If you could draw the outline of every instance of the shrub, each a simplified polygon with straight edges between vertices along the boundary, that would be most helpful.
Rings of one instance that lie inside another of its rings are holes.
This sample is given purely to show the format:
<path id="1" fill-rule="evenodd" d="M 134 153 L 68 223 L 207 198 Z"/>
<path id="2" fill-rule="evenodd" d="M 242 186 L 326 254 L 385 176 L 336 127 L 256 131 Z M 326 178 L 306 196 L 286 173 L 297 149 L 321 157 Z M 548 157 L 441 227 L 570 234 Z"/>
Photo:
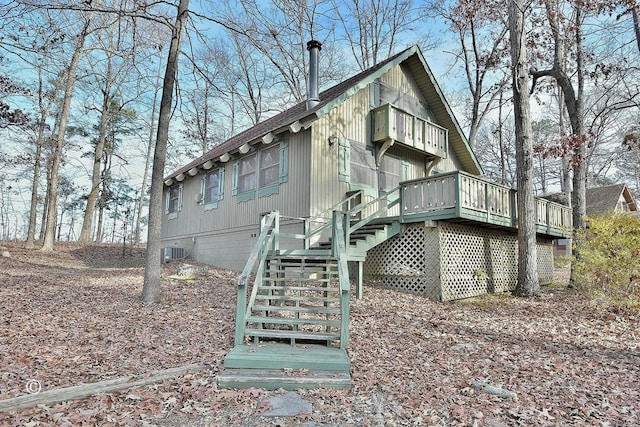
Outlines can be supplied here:
<path id="1" fill-rule="evenodd" d="M 581 232 L 576 241 L 583 242 L 579 249 L 579 259 L 575 260 L 574 270 L 575 286 L 598 300 L 602 300 L 612 306 L 621 307 L 640 307 L 640 217 L 617 213 L 587 217 L 587 229 Z"/>

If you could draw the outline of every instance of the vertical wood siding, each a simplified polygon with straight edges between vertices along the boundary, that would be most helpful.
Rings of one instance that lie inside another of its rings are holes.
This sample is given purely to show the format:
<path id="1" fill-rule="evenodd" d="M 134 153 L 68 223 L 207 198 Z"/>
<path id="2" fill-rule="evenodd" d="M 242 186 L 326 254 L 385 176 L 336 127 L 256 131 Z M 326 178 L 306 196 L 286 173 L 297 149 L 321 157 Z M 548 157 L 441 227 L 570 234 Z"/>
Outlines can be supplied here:
<path id="1" fill-rule="evenodd" d="M 187 177 L 183 183 L 183 207 L 175 219 L 165 219 L 162 230 L 163 246 L 183 246 L 191 258 L 222 267 L 237 270 L 242 269 L 259 233 L 260 214 L 279 209 L 283 216 L 300 217 L 313 216 L 329 208 L 342 200 L 350 189 L 349 184 L 338 180 L 338 159 L 339 143 L 329 144 L 329 136 L 367 143 L 371 143 L 371 102 L 369 88 L 364 88 L 314 122 L 312 127 L 295 134 L 285 133 L 279 139 L 289 141 L 288 181 L 279 185 L 279 193 L 239 203 L 237 196 L 232 195 L 233 165 L 237 157 L 230 159 L 225 165 L 224 194 L 216 209 L 205 211 L 204 206 L 198 203 L 201 190 L 202 171 L 194 177 Z M 418 86 L 405 67 L 397 66 L 381 77 L 382 82 L 426 103 L 425 97 L 421 94 Z M 388 153 L 401 158 L 408 165 L 406 179 L 422 178 L 425 174 L 426 156 L 419 152 L 402 147 L 397 143 Z M 458 170 L 461 165 L 450 147 L 448 157 L 438 164 L 437 170 L 444 172 Z"/>
<path id="2" fill-rule="evenodd" d="M 381 83 L 397 88 L 403 93 L 414 97 L 428 105 L 426 98 L 421 92 L 418 85 L 406 68 L 400 65 L 391 69 L 389 72 L 382 75 L 380 79 Z M 442 159 L 437 166 L 436 169 L 444 173 L 460 170 L 462 166 L 454 152 L 450 144 L 448 145 L 447 159 Z M 428 109 L 432 109 L 431 104 Z M 435 122 L 441 126 L 443 124 Z M 419 178 L 422 176 L 417 176 L 414 178 Z"/>
<path id="3" fill-rule="evenodd" d="M 246 228 L 253 230 L 257 229 L 261 213 L 277 210 L 283 215 L 300 217 L 308 215 L 310 170 L 310 137 L 311 131 L 307 130 L 294 134 L 287 133 L 281 140 L 289 141 L 289 170 L 287 182 L 280 184 L 279 193 L 264 197 L 257 197 L 252 200 L 240 202 L 237 196 L 232 195 L 233 169 L 234 158 L 223 164 L 217 164 L 213 167 L 225 166 L 225 174 L 223 199 L 219 201 L 217 209 L 207 210 L 198 201 L 200 197 L 202 175 L 207 171 L 199 171 L 198 175 L 186 178 L 183 184 L 183 204 L 182 209 L 173 220 L 165 217 L 162 230 L 163 240 L 169 241 L 186 237 L 202 236 L 222 231 Z"/>

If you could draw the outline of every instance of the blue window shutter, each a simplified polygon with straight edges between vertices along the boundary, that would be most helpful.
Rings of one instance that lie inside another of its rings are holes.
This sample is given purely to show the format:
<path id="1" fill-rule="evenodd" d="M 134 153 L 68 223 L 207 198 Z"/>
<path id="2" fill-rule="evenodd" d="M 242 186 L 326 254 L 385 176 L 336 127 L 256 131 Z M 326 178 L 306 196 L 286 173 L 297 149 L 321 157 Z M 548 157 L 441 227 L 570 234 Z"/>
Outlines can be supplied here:
<path id="1" fill-rule="evenodd" d="M 219 187 L 219 200 L 223 200 L 224 190 L 224 189 L 225 167 L 223 166 L 221 167 L 220 167 L 218 172 L 219 176 L 219 183 L 218 181 Z"/>
<path id="2" fill-rule="evenodd" d="M 339 181 L 346 182 L 350 182 L 350 144 L 348 140 L 340 137 L 338 147 L 338 175 Z"/>
<path id="3" fill-rule="evenodd" d="M 237 195 L 238 191 L 238 180 L 239 166 L 239 162 L 240 161 L 236 160 L 233 165 L 232 178 L 232 195 Z"/>
<path id="4" fill-rule="evenodd" d="M 288 181 L 288 165 L 289 161 L 288 157 L 289 145 L 288 141 L 283 141 L 280 143 L 279 164 L 279 183 L 284 183 Z"/>

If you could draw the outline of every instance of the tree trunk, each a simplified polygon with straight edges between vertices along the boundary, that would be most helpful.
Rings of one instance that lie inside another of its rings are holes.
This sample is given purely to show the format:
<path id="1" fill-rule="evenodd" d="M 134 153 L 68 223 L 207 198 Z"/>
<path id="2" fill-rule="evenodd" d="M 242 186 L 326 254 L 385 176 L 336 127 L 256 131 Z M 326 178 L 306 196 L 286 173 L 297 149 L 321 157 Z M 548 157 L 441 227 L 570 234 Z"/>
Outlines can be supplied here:
<path id="1" fill-rule="evenodd" d="M 533 154 L 532 129 L 530 112 L 529 77 L 529 67 L 526 55 L 526 39 L 524 33 L 524 12 L 525 8 L 521 0 L 511 0 L 508 7 L 510 40 L 511 44 L 513 96 L 516 142 L 517 183 L 518 243 L 518 281 L 516 289 L 516 295 L 526 297 L 538 295 L 540 291 L 537 269 L 537 247 L 536 240 L 535 201 L 533 179 Z"/>
<path id="2" fill-rule="evenodd" d="M 189 0 L 180 0 L 178 8 L 175 26 L 172 30 L 172 35 L 165 73 L 159 112 L 158 126 L 152 171 L 150 198 L 148 231 L 146 261 L 142 299 L 145 303 L 152 303 L 159 302 L 161 298 L 161 261 L 160 257 L 162 216 L 164 211 L 162 207 L 163 195 L 163 182 L 168 138 L 169 124 L 179 56 L 181 38 L 187 17 Z"/>
<path id="3" fill-rule="evenodd" d="M 49 166 L 50 161 L 47 161 L 46 175 L 47 188 L 45 194 L 45 198 L 43 206 L 43 209 L 41 217 L 41 226 L 38 240 L 42 241 L 44 240 L 45 226 L 47 220 L 49 203 L 49 198 L 51 193 L 50 188 L 51 184 L 50 175 L 50 164 Z"/>
<path id="4" fill-rule="evenodd" d="M 90 25 L 92 20 L 93 12 L 91 12 L 88 17 L 78 38 L 67 73 L 62 107 L 60 113 L 52 166 L 50 176 L 50 183 L 46 223 L 44 225 L 45 230 L 42 251 L 53 251 L 55 236 L 55 223 L 57 215 L 58 189 L 58 175 L 61 162 L 67 124 L 73 91 L 76 79 L 76 71 L 84 46 L 86 38 L 89 33 Z"/>
<path id="5" fill-rule="evenodd" d="M 94 213 L 99 192 L 99 188 L 101 180 L 100 169 L 105 145 L 107 129 L 109 124 L 111 94 L 112 72 L 112 65 L 113 61 L 112 54 L 108 53 L 107 73 L 105 79 L 105 86 L 103 90 L 103 102 L 99 129 L 99 133 L 94 152 L 94 156 L 92 172 L 92 180 L 91 189 L 89 194 L 87 200 L 83 222 L 78 242 L 82 244 L 87 244 L 91 242 L 91 232 Z"/>
<path id="6" fill-rule="evenodd" d="M 570 156 L 564 155 L 561 160 L 562 161 L 561 180 L 561 191 L 564 193 L 567 206 L 572 206 L 572 200 L 571 195 L 572 189 L 571 160 Z M 558 87 L 558 97 L 559 119 L 559 136 L 561 140 L 567 136 L 567 133 L 565 121 L 565 116 L 566 108 L 564 102 L 564 94 Z"/>
<path id="7" fill-rule="evenodd" d="M 134 242 L 136 244 L 140 243 L 141 225 L 141 216 L 144 205 L 150 161 L 153 151 L 153 132 L 157 103 L 157 96 L 158 90 L 154 90 L 154 95 L 151 116 L 150 129 L 147 150 L 147 155 L 145 160 L 145 164 L 142 183 L 141 186 L 140 197 L 138 201 L 138 208 L 136 213 Z M 160 76 L 162 63 L 159 57 L 158 77 Z M 160 52 L 162 51 L 162 47 L 160 47 Z"/>
<path id="8" fill-rule="evenodd" d="M 37 211 L 38 186 L 41 172 L 42 148 L 44 141 L 45 122 L 50 108 L 45 107 L 45 99 L 43 87 L 43 66 L 38 66 L 38 104 L 40 116 L 40 121 L 38 124 L 38 131 L 36 143 L 36 148 L 34 164 L 34 170 L 31 195 L 29 221 L 27 239 L 25 246 L 28 249 L 33 249 L 35 246 L 35 235 Z"/>
<path id="9" fill-rule="evenodd" d="M 637 6 L 632 9 L 632 15 L 634 27 L 634 31 L 635 33 L 638 50 L 640 53 L 640 19 L 638 9 L 640 8 Z"/>
<path id="10" fill-rule="evenodd" d="M 35 234 L 37 210 L 38 184 L 40 178 L 41 160 L 41 154 L 42 148 L 40 144 L 43 131 L 43 126 L 39 125 L 39 134 L 38 141 L 36 144 L 36 148 L 31 196 L 28 231 L 27 240 L 24 246 L 28 249 L 33 249 L 35 246 Z"/>
<path id="11" fill-rule="evenodd" d="M 573 222 L 574 228 L 583 229 L 586 227 L 585 219 L 586 211 L 586 182 L 587 178 L 586 151 L 587 142 L 582 140 L 584 133 L 584 70 L 583 36 L 581 31 L 582 9 L 579 1 L 576 4 L 576 28 L 575 32 L 576 48 L 577 81 L 578 85 L 577 96 L 573 101 L 575 105 L 575 109 L 573 117 L 570 116 L 574 136 L 581 139 L 581 143 L 578 144 L 575 155 L 577 161 L 574 166 L 573 179 L 573 192 L 572 196 L 573 210 Z"/>

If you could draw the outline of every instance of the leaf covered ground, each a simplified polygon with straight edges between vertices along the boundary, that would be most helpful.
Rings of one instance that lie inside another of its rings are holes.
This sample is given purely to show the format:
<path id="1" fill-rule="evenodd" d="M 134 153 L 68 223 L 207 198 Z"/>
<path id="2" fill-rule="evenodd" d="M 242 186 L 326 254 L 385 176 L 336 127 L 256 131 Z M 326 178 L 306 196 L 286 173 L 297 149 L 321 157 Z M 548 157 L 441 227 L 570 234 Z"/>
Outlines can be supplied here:
<path id="1" fill-rule="evenodd" d="M 636 313 L 614 313 L 593 305 L 578 294 L 559 286 L 544 288 L 541 298 L 517 299 L 507 296 L 492 296 L 444 304 L 397 292 L 366 287 L 363 300 L 352 300 L 349 354 L 351 358 L 353 386 L 349 391 L 319 390 L 298 392 L 313 405 L 313 412 L 289 418 L 262 418 L 269 398 L 285 391 L 217 389 L 216 377 L 233 342 L 237 272 L 209 268 L 193 281 L 169 279 L 179 264 L 163 265 L 163 303 L 146 306 L 139 301 L 143 279 L 144 250 L 128 250 L 123 258 L 121 247 L 59 245 L 53 254 L 23 249 L 21 243 L 0 244 L 12 256 L 0 258 L 0 400 L 23 395 L 37 383 L 44 391 L 131 375 L 146 375 L 162 369 L 193 364 L 205 364 L 209 368 L 152 385 L 98 395 L 82 400 L 0 414 L 0 425 L 33 426 L 47 425 L 204 426 L 509 426 L 524 425 L 543 426 L 572 425 L 607 426 L 640 425 L 640 319 Z M 470 387 L 475 380 L 516 393 L 517 399 L 499 397 Z"/>

